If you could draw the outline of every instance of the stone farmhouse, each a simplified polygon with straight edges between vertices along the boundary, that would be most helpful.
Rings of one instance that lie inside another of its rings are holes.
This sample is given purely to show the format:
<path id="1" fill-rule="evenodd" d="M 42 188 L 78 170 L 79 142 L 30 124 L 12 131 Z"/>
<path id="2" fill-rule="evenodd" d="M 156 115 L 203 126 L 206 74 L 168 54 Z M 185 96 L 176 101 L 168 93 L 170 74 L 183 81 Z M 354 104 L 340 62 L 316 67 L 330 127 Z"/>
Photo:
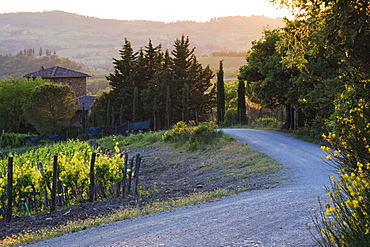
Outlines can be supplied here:
<path id="1" fill-rule="evenodd" d="M 70 85 L 74 91 L 79 102 L 79 107 L 77 112 L 75 116 L 71 121 L 71 126 L 82 126 L 82 116 L 88 116 L 92 104 L 95 98 L 94 96 L 87 96 L 87 85 L 86 80 L 90 75 L 80 72 L 57 66 L 53 67 L 44 69 L 42 66 L 39 71 L 34 72 L 24 75 L 25 78 L 34 78 L 41 77 L 42 79 L 46 79 L 53 83 L 60 83 Z M 85 111 L 85 114 L 82 112 Z"/>

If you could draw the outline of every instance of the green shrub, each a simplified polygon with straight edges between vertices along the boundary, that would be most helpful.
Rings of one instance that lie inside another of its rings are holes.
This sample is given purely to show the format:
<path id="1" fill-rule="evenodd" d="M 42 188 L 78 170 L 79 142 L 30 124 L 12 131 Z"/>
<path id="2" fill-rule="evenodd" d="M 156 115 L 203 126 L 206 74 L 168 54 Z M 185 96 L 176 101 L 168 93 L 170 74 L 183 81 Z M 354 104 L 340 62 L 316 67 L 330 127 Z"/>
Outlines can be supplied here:
<path id="1" fill-rule="evenodd" d="M 233 126 L 238 124 L 238 114 L 237 109 L 233 108 L 232 108 L 228 110 L 227 110 L 224 117 L 224 123 L 221 125 L 226 126 Z"/>
<path id="2" fill-rule="evenodd" d="M 282 122 L 279 121 L 275 118 L 256 118 L 253 124 L 254 125 L 258 127 L 263 127 L 276 128 L 280 128 L 282 126 Z"/>
<path id="3" fill-rule="evenodd" d="M 149 145 L 162 140 L 162 136 L 163 132 L 149 132 L 145 133 L 140 133 L 133 135 L 125 136 L 121 135 L 113 136 L 108 136 L 97 140 L 97 143 L 103 147 L 108 149 L 110 150 L 114 150 L 114 148 L 117 144 L 118 142 L 118 146 L 121 150 L 122 149 L 127 146 L 132 145 L 136 147 L 144 146 L 145 145 Z"/>
<path id="4" fill-rule="evenodd" d="M 4 148 L 5 147 L 22 147 L 20 146 L 28 145 L 29 143 L 25 141 L 23 137 L 28 136 L 32 136 L 29 134 L 11 133 L 5 133 L 1 135 L 0 142 L 0 147 Z"/>
<path id="5" fill-rule="evenodd" d="M 216 126 L 214 123 L 208 122 L 204 122 L 197 125 L 193 123 L 186 124 L 185 122 L 179 122 L 173 126 L 172 129 L 165 132 L 162 137 L 163 141 L 167 142 L 176 143 L 181 143 L 185 145 L 189 151 L 193 151 L 200 148 L 206 144 L 211 144 L 220 134 L 220 132 L 214 130 Z"/>

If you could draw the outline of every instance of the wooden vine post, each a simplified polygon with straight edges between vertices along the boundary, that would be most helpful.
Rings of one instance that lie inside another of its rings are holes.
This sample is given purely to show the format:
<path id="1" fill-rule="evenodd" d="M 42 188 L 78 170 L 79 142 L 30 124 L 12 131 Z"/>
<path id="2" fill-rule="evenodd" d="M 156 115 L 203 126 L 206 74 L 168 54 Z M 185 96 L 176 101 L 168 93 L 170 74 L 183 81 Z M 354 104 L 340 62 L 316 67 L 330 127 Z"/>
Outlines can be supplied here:
<path id="1" fill-rule="evenodd" d="M 134 158 L 131 158 L 130 161 L 130 167 L 129 165 L 127 176 L 128 174 L 128 189 L 127 187 L 128 194 L 131 190 L 132 174 L 133 172 L 134 162 Z"/>
<path id="2" fill-rule="evenodd" d="M 133 181 L 134 185 L 133 183 L 133 193 L 134 195 L 138 195 L 138 189 L 137 191 L 138 182 L 139 170 L 141 162 L 141 159 L 139 154 L 136 155 L 135 165 Z"/>
<path id="3" fill-rule="evenodd" d="M 50 211 L 52 212 L 56 210 L 56 193 L 57 187 L 58 169 L 58 156 L 56 155 L 54 155 L 53 170 L 53 179 L 52 183 L 51 198 L 51 206 Z"/>
<path id="4" fill-rule="evenodd" d="M 13 182 L 13 157 L 9 156 L 11 157 L 8 157 L 8 175 L 7 194 L 7 208 L 5 217 L 6 223 L 9 223 L 11 221 L 12 213 L 12 200 Z"/>
<path id="5" fill-rule="evenodd" d="M 125 153 L 124 160 L 124 165 L 123 176 L 122 185 L 123 191 L 122 198 L 126 197 L 125 196 L 125 192 L 126 192 L 125 190 L 127 182 L 127 178 L 128 162 L 128 153 Z"/>
<path id="6" fill-rule="evenodd" d="M 96 153 L 92 153 L 92 156 L 90 166 L 90 180 L 89 197 L 89 202 L 93 202 L 95 199 L 95 175 L 94 171 L 95 171 L 94 165 L 95 167 Z"/>
<path id="7" fill-rule="evenodd" d="M 44 207 L 46 208 L 48 207 L 48 203 L 47 192 L 45 184 L 43 188 L 44 190 L 43 194 L 44 196 Z M 42 162 L 39 162 L 38 165 L 39 170 L 43 178 L 44 178 L 44 171 Z"/>

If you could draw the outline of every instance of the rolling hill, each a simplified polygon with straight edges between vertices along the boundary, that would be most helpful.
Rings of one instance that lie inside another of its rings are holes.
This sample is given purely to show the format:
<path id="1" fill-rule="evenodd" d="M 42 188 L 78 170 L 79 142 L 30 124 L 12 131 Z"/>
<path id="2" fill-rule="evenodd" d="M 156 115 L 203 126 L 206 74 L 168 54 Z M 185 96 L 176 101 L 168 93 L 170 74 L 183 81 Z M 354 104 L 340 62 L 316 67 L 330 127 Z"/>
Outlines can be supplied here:
<path id="1" fill-rule="evenodd" d="M 259 39 L 262 35 L 263 28 L 267 26 L 271 29 L 284 26 L 283 19 L 272 19 L 262 16 L 245 17 L 241 16 L 214 18 L 207 22 L 181 21 L 169 23 L 150 21 L 129 21 L 100 19 L 59 11 L 47 11 L 35 13 L 18 13 L 0 14 L 0 54 L 14 54 L 23 50 L 33 48 L 38 56 L 39 49 L 55 51 L 59 56 L 66 57 L 85 64 L 90 67 L 108 70 L 112 65 L 112 57 L 119 57 L 119 50 L 122 46 L 125 38 L 129 40 L 135 50 L 147 45 L 150 38 L 154 45 L 162 44 L 162 48 L 172 50 L 174 41 L 182 35 L 189 36 L 192 47 L 196 47 L 195 53 L 199 56 L 210 54 L 216 51 L 245 51 L 249 49 L 252 41 Z"/>

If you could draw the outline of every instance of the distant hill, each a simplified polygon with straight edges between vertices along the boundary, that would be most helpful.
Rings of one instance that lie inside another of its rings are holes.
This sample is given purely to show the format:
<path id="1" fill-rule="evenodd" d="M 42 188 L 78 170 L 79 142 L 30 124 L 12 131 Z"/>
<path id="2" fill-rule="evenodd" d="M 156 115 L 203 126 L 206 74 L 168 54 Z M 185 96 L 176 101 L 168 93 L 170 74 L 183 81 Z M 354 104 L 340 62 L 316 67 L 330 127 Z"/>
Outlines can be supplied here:
<path id="1" fill-rule="evenodd" d="M 95 68 L 107 69 L 112 66 L 112 57 L 118 58 L 124 38 L 128 38 L 135 50 L 147 45 L 150 38 L 155 46 L 161 42 L 163 50 L 167 49 L 172 50 L 174 41 L 182 35 L 189 36 L 192 47 L 196 47 L 196 54 L 200 56 L 217 51 L 245 51 L 250 48 L 251 42 L 261 37 L 263 28 L 268 26 L 272 29 L 285 25 L 282 19 L 272 19 L 261 16 L 244 17 L 242 16 L 214 18 L 207 22 L 202 23 L 190 21 L 182 21 L 170 23 L 147 21 L 129 21 L 98 19 L 60 11 L 48 11 L 36 13 L 18 13 L 0 14 L 0 54 L 15 54 L 25 49 L 34 48 L 36 56 L 41 46 L 44 52 L 48 50 L 54 52 L 60 56 L 69 58 Z"/>

